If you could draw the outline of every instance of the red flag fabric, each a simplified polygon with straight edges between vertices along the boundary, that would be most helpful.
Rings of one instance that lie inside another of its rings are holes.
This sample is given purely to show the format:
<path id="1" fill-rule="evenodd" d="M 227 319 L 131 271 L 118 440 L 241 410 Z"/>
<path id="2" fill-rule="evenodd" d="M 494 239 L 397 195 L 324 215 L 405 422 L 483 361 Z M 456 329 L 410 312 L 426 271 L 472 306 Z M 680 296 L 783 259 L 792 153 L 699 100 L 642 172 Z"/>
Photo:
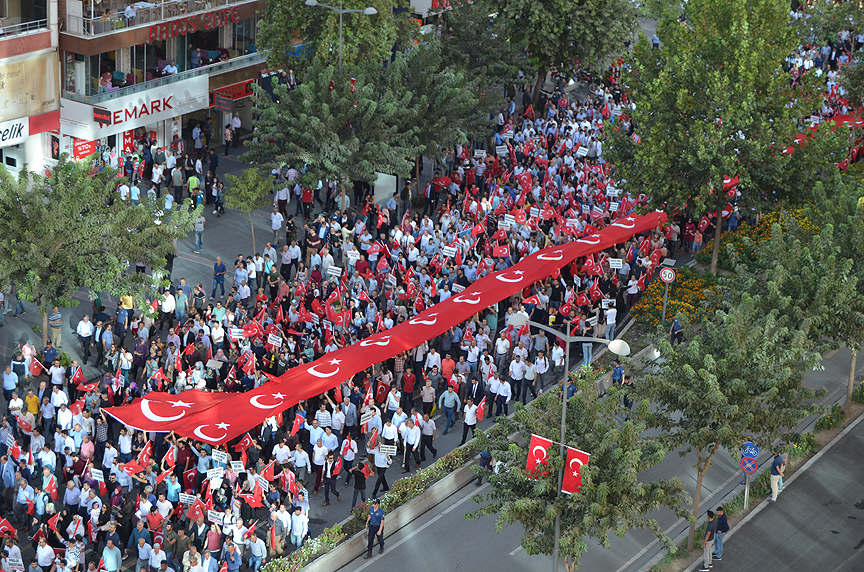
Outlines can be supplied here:
<path id="1" fill-rule="evenodd" d="M 58 512 L 46 522 L 48 522 L 49 529 L 54 531 L 58 531 L 57 526 L 60 516 L 60 512 Z"/>
<path id="2" fill-rule="evenodd" d="M 34 500 L 26 499 L 26 500 L 28 507 L 26 511 L 27 514 L 34 514 L 35 512 L 35 502 Z"/>
<path id="3" fill-rule="evenodd" d="M 56 478 L 52 476 L 48 483 L 45 487 L 45 492 L 47 492 L 52 500 L 55 501 L 59 500 L 59 494 L 57 486 Z"/>
<path id="4" fill-rule="evenodd" d="M 196 490 L 196 479 L 197 473 L 196 469 L 192 468 L 187 470 L 183 472 L 183 476 L 184 486 L 185 490 Z"/>
<path id="5" fill-rule="evenodd" d="M 478 423 L 483 421 L 485 416 L 486 402 L 486 398 L 485 395 L 478 405 L 477 410 L 475 414 Z M 490 371 L 491 373 L 491 366 Z"/>
<path id="6" fill-rule="evenodd" d="M 203 502 L 198 498 L 196 498 L 192 505 L 186 513 L 187 519 L 190 519 L 190 522 L 196 522 L 199 517 L 205 516 L 205 506 Z"/>
<path id="7" fill-rule="evenodd" d="M 86 384 L 87 381 L 80 367 L 78 367 L 75 371 L 71 378 L 71 382 L 72 381 L 79 385 Z M 87 391 L 92 391 L 88 389 Z"/>
<path id="8" fill-rule="evenodd" d="M 19 444 L 17 440 L 14 440 L 12 446 L 9 450 L 10 454 L 16 461 L 20 459 L 21 453 L 21 449 Z M 20 418 L 19 421 L 20 424 Z"/>
<path id="9" fill-rule="evenodd" d="M 380 363 L 447 331 L 452 326 L 470 318 L 481 308 L 490 306 L 549 276 L 552 268 L 569 265 L 575 260 L 626 242 L 636 234 L 650 231 L 666 220 L 664 213 L 652 212 L 646 215 L 633 215 L 617 219 L 595 233 L 561 245 L 548 247 L 522 259 L 517 264 L 477 279 L 463 291 L 388 330 L 380 332 L 363 340 L 327 353 L 318 360 L 292 368 L 276 379 L 244 393 L 213 393 L 189 391 L 174 395 L 151 392 L 127 405 L 105 409 L 108 413 L 127 425 L 148 431 L 174 431 L 178 435 L 215 445 L 233 440 L 261 423 L 261 419 L 288 409 L 300 401 L 319 395 L 376 363 Z"/>
<path id="10" fill-rule="evenodd" d="M 537 295 L 533 295 L 523 300 L 523 304 L 530 305 L 540 305 L 540 301 L 538 296 Z"/>
<path id="11" fill-rule="evenodd" d="M 368 479 L 372 472 L 370 467 L 369 464 L 364 462 L 361 469 L 360 470 L 364 477 Z"/>
<path id="12" fill-rule="evenodd" d="M 637 286 L 641 291 L 645 291 L 646 287 L 646 283 L 647 273 L 643 273 L 637 281 Z"/>
<path id="13" fill-rule="evenodd" d="M 545 468 L 548 462 L 549 454 L 549 450 L 552 444 L 552 441 L 533 434 L 530 440 L 526 465 L 526 471 L 528 475 L 534 477 L 540 476 L 545 472 L 549 472 Z"/>
<path id="14" fill-rule="evenodd" d="M 142 450 L 139 454 L 136 460 L 136 464 L 140 467 L 146 467 L 149 463 L 150 458 L 152 457 L 153 451 L 153 445 L 152 441 L 148 441 L 145 445 Z"/>
<path id="15" fill-rule="evenodd" d="M 707 227 L 708 227 L 710 223 L 707 217 L 703 216 L 698 225 L 700 232 L 704 232 Z"/>
<path id="16" fill-rule="evenodd" d="M 35 357 L 31 357 L 31 362 L 29 368 L 30 374 L 35 377 L 38 377 L 45 368 Z"/>
<path id="17" fill-rule="evenodd" d="M 275 476 L 275 458 L 261 470 L 260 475 L 263 478 L 268 481 L 274 480 Z"/>
<path id="18" fill-rule="evenodd" d="M 8 531 L 13 538 L 17 533 L 17 531 L 5 517 L 0 522 L 0 535 L 5 535 Z M 56 526 L 56 520 L 55 523 Z"/>
<path id="19" fill-rule="evenodd" d="M 72 413 L 74 415 L 80 415 L 83 411 L 85 404 L 85 398 L 82 398 L 70 404 L 68 408 Z"/>
<path id="20" fill-rule="evenodd" d="M 167 453 L 166 453 L 164 461 L 165 461 L 166 465 L 172 468 L 176 466 L 176 461 L 175 454 L 173 446 L 169 448 Z"/>
<path id="21" fill-rule="evenodd" d="M 298 432 L 300 428 L 302 428 L 306 421 L 305 415 L 298 411 L 295 416 L 295 419 L 291 430 L 290 435 L 293 436 Z"/>
<path id="22" fill-rule="evenodd" d="M 253 445 L 253 441 L 250 435 L 247 433 L 240 442 L 234 445 L 234 452 L 240 452 L 244 451 Z"/>
<path id="23" fill-rule="evenodd" d="M 127 474 L 131 476 L 132 475 L 137 474 L 144 470 L 138 463 L 131 461 L 130 462 L 119 465 L 120 469 Z"/>
<path id="24" fill-rule="evenodd" d="M 343 465 L 343 461 L 341 456 L 336 459 L 334 466 L 332 470 L 332 475 L 334 476 L 338 475 L 341 471 Z"/>
<path id="25" fill-rule="evenodd" d="M 96 390 L 98 386 L 98 382 L 92 382 L 94 383 L 85 384 L 81 384 L 77 385 L 77 387 L 80 391 L 85 392 L 95 391 Z"/>
<path id="26" fill-rule="evenodd" d="M 169 467 L 166 471 L 163 472 L 158 475 L 156 480 L 158 485 L 159 484 L 167 477 L 173 472 L 173 467 Z"/>
<path id="27" fill-rule="evenodd" d="M 508 244 L 504 244 L 506 245 L 497 246 L 493 248 L 493 257 L 510 257 L 510 249 Z"/>
<path id="28" fill-rule="evenodd" d="M 572 494 L 576 493 L 580 490 L 582 481 L 581 476 L 581 470 L 584 465 L 587 464 L 591 455 L 580 450 L 568 447 L 562 483 L 562 492 L 566 494 Z"/>

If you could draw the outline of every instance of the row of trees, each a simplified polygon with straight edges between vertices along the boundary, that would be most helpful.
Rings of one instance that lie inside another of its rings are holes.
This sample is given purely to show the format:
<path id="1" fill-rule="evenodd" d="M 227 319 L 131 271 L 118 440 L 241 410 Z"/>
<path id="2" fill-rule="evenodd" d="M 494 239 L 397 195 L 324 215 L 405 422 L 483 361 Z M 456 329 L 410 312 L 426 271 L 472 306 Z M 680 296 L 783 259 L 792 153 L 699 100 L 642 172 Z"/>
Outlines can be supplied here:
<path id="1" fill-rule="evenodd" d="M 751 245 L 757 262 L 737 260 L 734 274 L 719 278 L 722 306 L 698 324 L 684 324 L 687 343 L 672 345 L 663 326 L 657 331 L 657 359 L 644 364 L 629 363 L 636 384 L 628 396 L 637 403 L 632 413 L 621 408 L 619 391 L 613 388 L 605 399 L 595 400 L 591 384 L 581 384 L 582 393 L 569 401 L 567 443 L 596 454 L 582 472 L 583 488 L 576 496 L 558 496 L 555 472 L 564 460 L 552 455 L 550 476 L 533 479 L 523 471 L 527 451 L 503 438 L 483 439 L 483 445 L 507 467 L 489 477 L 494 489 L 477 499 L 484 506 L 469 516 L 494 515 L 498 526 L 520 522 L 527 530 L 522 543 L 528 553 L 550 553 L 554 515 L 561 514 L 567 534 L 561 544 L 568 570 L 576 568 L 590 536 L 606 547 L 609 533 L 624 534 L 629 528 L 649 528 L 669 546 L 670 542 L 645 512 L 663 506 L 680 514 L 691 501 L 675 479 L 643 484 L 647 489 L 634 489 L 637 475 L 661 461 L 668 450 L 695 457 L 696 482 L 688 544 L 692 550 L 703 480 L 719 454 L 735 454 L 747 439 L 767 448 L 796 440 L 798 422 L 825 409 L 816 402 L 825 392 L 805 387 L 804 378 L 825 352 L 845 344 L 853 351 L 846 406 L 851 403 L 857 354 L 864 337 L 864 189 L 855 173 L 841 174 L 834 164 L 846 156 L 850 132 L 823 127 L 808 132 L 801 119 L 820 106 L 824 84 L 813 79 L 793 89 L 781 63 L 813 30 L 830 29 L 831 17 L 862 10 L 844 2 L 824 6 L 807 27 L 789 25 L 789 4 L 778 0 L 690 0 L 682 19 L 678 3 L 656 2 L 648 6 L 662 18 L 657 26 L 664 47 L 653 50 L 643 37 L 637 45 L 622 80 L 637 104 L 633 114 L 641 143 L 613 129 L 607 134 L 609 160 L 616 165 L 615 176 L 632 192 L 645 192 L 670 214 L 719 211 L 734 199 L 722 188 L 726 177 L 738 177 L 736 200 L 742 211 L 781 211 L 780 221 L 772 227 L 770 240 Z M 560 417 L 560 392 L 506 421 L 503 435 L 548 434 Z M 716 274 L 721 225 L 716 225 L 711 271 Z M 850 79 L 861 73 L 860 64 L 844 74 Z M 850 99 L 860 101 L 860 86 L 855 85 Z M 793 145 L 801 132 L 807 132 L 807 142 Z M 828 34 L 832 37 L 845 23 L 845 17 Z M 639 504 L 650 497 L 656 504 L 650 507 Z"/>
<path id="2" fill-rule="evenodd" d="M 177 205 L 169 212 L 164 211 L 163 201 L 143 197 L 140 205 L 134 206 L 122 201 L 116 189 L 119 180 L 110 168 L 93 174 L 89 160 L 78 164 L 64 159 L 47 175 L 23 171 L 18 179 L 0 168 L 0 237 L 0 289 L 7 294 L 13 284 L 19 299 L 35 303 L 42 314 L 42 343 L 47 341 L 47 313 L 55 305 L 65 308 L 78 306 L 77 294 L 84 290 L 94 298 L 101 292 L 116 296 L 133 295 L 140 308 L 146 308 L 160 282 L 149 274 L 136 272 L 135 264 L 157 269 L 166 267 L 166 258 L 175 255 L 174 241 L 188 235 L 197 212 L 192 210 L 189 203 Z"/>

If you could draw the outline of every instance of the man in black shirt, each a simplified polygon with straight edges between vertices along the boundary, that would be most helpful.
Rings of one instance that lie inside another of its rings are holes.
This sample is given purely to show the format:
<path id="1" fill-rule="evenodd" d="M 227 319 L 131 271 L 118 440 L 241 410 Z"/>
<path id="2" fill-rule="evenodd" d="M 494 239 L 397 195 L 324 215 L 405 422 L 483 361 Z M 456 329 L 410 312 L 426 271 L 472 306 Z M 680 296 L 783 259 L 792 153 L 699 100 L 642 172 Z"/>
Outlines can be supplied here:
<path id="1" fill-rule="evenodd" d="M 719 506 L 716 510 L 717 516 L 717 526 L 714 539 L 714 552 L 712 558 L 717 561 L 722 560 L 723 542 L 725 535 L 730 529 L 723 506 Z"/>
<path id="2" fill-rule="evenodd" d="M 713 546 L 713 542 L 717 528 L 717 523 L 714 512 L 709 510 L 707 514 L 708 521 L 705 536 L 703 540 L 703 565 L 699 572 L 709 572 L 711 565 L 712 567 Z"/>

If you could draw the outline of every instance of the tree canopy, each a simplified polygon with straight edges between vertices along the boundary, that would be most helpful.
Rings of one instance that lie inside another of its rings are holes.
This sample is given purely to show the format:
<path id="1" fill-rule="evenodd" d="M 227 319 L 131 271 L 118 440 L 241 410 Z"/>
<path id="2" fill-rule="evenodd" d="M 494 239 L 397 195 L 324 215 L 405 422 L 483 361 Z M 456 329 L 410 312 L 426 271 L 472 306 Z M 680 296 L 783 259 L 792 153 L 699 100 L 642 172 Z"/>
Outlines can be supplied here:
<path id="1" fill-rule="evenodd" d="M 687 4 L 687 19 L 683 24 L 669 15 L 658 24 L 658 32 L 664 40 L 660 49 L 654 51 L 644 38 L 638 43 L 632 61 L 632 70 L 621 79 L 631 91 L 636 107 L 633 115 L 641 142 L 637 143 L 613 129 L 609 136 L 609 158 L 616 166 L 616 172 L 631 190 L 649 193 L 655 202 L 696 215 L 720 210 L 731 200 L 723 186 L 725 177 L 739 177 L 737 204 L 746 208 L 777 201 L 804 202 L 816 180 L 835 181 L 837 174 L 830 163 L 839 160 L 843 142 L 826 128 L 807 133 L 807 143 L 793 145 L 802 128 L 799 122 L 820 104 L 815 81 L 794 89 L 781 64 L 799 42 L 788 22 L 788 4 L 778 0 L 695 0 Z M 711 270 L 716 272 L 720 228 L 717 224 Z"/>
<path id="2" fill-rule="evenodd" d="M 0 281 L 14 283 L 22 299 L 36 303 L 43 315 L 53 305 L 72 307 L 79 303 L 75 296 L 80 290 L 135 296 L 142 308 L 153 283 L 151 276 L 133 271 L 136 263 L 156 268 L 164 267 L 167 255 L 175 251 L 173 241 L 186 236 L 192 227 L 193 216 L 188 202 L 174 207 L 168 214 L 164 212 L 162 202 L 142 195 L 142 205 L 132 206 L 121 201 L 115 187 L 119 181 L 109 168 L 91 175 L 91 162 L 74 163 L 67 161 L 64 156 L 48 176 L 24 173 L 17 180 L 5 171 L 0 171 L 0 207 L 4 214 L 0 221 Z"/>
<path id="3" fill-rule="evenodd" d="M 776 309 L 763 313 L 764 301 L 758 297 L 743 293 L 738 302 L 725 310 L 719 310 L 701 324 L 698 333 L 689 323 L 685 328 L 687 343 L 673 345 L 665 337 L 658 343 L 659 359 L 641 369 L 634 393 L 645 411 L 651 403 L 647 418 L 649 427 L 661 430 L 659 438 L 667 450 L 677 450 L 681 456 L 695 452 L 697 478 L 689 545 L 692 550 L 702 482 L 717 453 L 723 448 L 730 452 L 737 451 L 742 443 L 749 440 L 767 447 L 796 427 L 799 420 L 820 409 L 810 401 L 821 394 L 802 385 L 804 373 L 819 361 L 820 356 L 808 339 L 808 332 L 791 326 L 789 317 Z"/>
<path id="4" fill-rule="evenodd" d="M 477 495 L 474 500 L 482 506 L 467 517 L 494 516 L 498 532 L 507 524 L 521 523 L 525 531 L 521 544 L 528 554 L 553 554 L 554 518 L 561 514 L 560 552 L 569 571 L 578 568 L 581 557 L 587 549 L 586 539 L 593 539 L 608 550 L 610 533 L 623 536 L 631 529 L 648 529 L 671 547 L 671 542 L 657 522 L 648 515 L 662 506 L 684 516 L 683 506 L 691 502 L 678 478 L 641 483 L 638 473 L 661 463 L 666 451 L 658 441 L 645 437 L 645 425 L 633 418 L 622 423 L 618 420 L 631 413 L 621 407 L 616 389 L 609 398 L 595 399 L 594 381 L 582 379 L 577 382 L 581 393 L 568 400 L 565 444 L 589 453 L 590 461 L 581 470 L 582 483 L 580 492 L 570 495 L 559 494 L 557 472 L 564 462 L 555 446 L 551 447 L 547 474 L 535 479 L 526 472 L 527 448 L 507 439 L 507 435 L 518 434 L 527 440 L 533 434 L 558 440 L 562 404 L 560 386 L 540 395 L 528 409 L 517 403 L 515 415 L 498 421 L 495 437 L 479 436 L 480 445 L 502 464 L 496 473 L 480 470 L 493 486 L 490 492 Z"/>

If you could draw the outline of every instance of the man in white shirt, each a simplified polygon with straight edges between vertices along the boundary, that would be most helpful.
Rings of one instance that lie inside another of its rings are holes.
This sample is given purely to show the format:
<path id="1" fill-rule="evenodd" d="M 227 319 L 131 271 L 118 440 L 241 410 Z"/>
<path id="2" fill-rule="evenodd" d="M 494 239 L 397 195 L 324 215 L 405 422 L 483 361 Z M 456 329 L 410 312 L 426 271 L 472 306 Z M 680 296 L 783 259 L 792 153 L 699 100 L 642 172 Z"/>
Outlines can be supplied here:
<path id="1" fill-rule="evenodd" d="M 438 367 L 439 371 L 441 371 L 441 358 L 434 347 L 430 348 L 425 360 L 425 367 L 427 371 L 431 371 L 432 368 L 436 366 Z"/>
<path id="2" fill-rule="evenodd" d="M 617 310 L 614 302 L 610 302 L 608 307 L 605 311 L 606 321 L 606 331 L 605 335 L 606 339 L 610 341 L 614 340 L 615 331 L 617 315 Z"/>
<path id="3" fill-rule="evenodd" d="M 275 205 L 270 216 L 271 222 L 271 228 L 274 235 L 274 245 L 278 245 L 279 240 L 279 236 L 283 228 L 284 218 L 282 214 Z"/>
<path id="4" fill-rule="evenodd" d="M 420 427 L 416 425 L 413 418 L 409 417 L 402 426 L 400 431 L 405 449 L 403 474 L 410 472 L 410 457 L 413 456 L 415 464 L 419 469 L 421 462 L 420 454 L 421 442 L 421 431 Z"/>
<path id="5" fill-rule="evenodd" d="M 90 321 L 89 316 L 85 314 L 82 319 L 78 324 L 76 328 L 76 334 L 82 346 L 83 352 L 83 365 L 87 365 L 87 362 L 90 356 L 90 346 L 92 342 L 92 338 L 94 331 L 94 326 Z"/>
<path id="6" fill-rule="evenodd" d="M 512 397 L 512 392 L 510 384 L 506 379 L 501 378 L 497 393 L 497 406 L 495 416 L 496 417 L 503 413 L 505 416 L 509 414 L 509 403 Z"/>

